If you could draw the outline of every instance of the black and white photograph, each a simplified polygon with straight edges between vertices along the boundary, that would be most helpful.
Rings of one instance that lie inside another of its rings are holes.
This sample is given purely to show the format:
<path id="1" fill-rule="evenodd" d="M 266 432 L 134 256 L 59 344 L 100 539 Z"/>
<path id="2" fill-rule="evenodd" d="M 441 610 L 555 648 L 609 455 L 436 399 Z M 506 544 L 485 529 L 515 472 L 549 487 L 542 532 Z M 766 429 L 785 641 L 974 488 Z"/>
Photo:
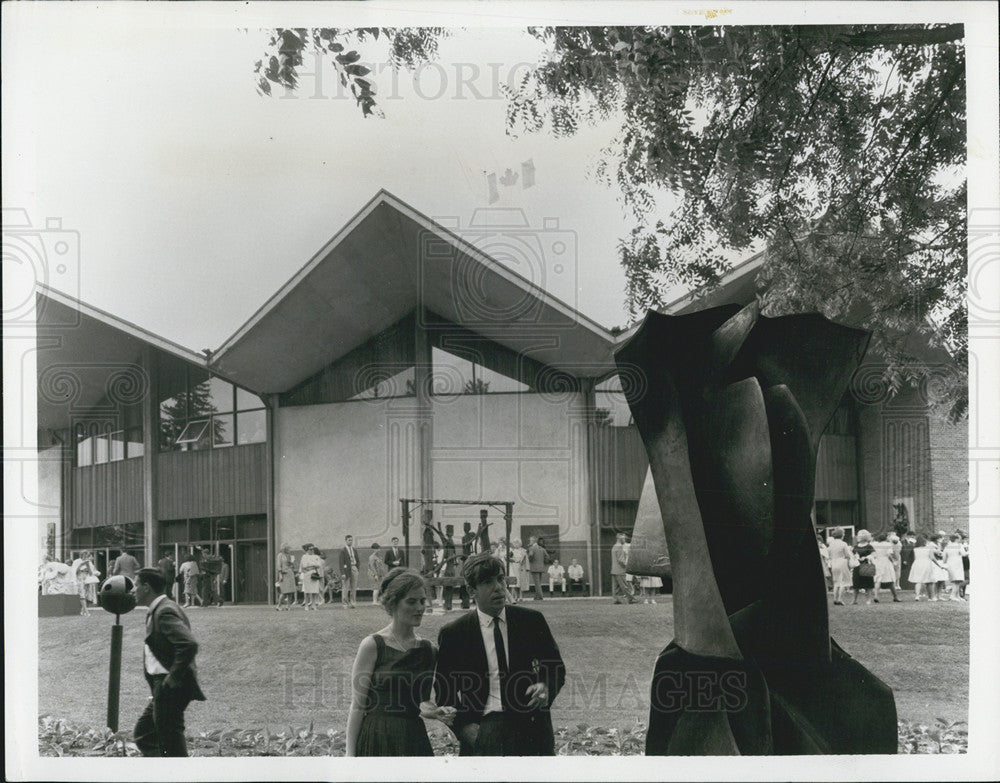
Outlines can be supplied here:
<path id="1" fill-rule="evenodd" d="M 5 651 L 6 778 L 13 780 L 600 780 L 605 779 L 970 780 L 1000 777 L 1000 632 L 994 619 L 1000 591 L 1000 187 L 997 6 L 974 2 L 683 3 L 679 2 L 6 3 L 2 4 Z"/>

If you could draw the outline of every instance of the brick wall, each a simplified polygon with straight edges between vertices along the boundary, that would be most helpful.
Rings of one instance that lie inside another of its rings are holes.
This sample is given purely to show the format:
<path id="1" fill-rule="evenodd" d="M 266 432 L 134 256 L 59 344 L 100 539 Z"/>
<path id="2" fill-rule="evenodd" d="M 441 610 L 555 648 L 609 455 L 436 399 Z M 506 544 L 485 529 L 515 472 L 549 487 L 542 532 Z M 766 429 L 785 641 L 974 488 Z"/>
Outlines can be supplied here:
<path id="1" fill-rule="evenodd" d="M 929 418 L 930 448 L 934 505 L 934 529 L 951 532 L 957 527 L 968 531 L 969 499 L 968 426 L 967 420 L 951 425 L 945 418 L 932 414 Z"/>

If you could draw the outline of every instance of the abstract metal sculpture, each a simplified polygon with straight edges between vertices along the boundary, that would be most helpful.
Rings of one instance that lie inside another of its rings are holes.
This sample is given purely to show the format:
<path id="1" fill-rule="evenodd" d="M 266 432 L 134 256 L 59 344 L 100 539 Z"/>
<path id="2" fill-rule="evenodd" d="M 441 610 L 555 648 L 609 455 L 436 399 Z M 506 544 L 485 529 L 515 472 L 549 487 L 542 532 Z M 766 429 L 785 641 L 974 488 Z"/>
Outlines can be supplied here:
<path id="1" fill-rule="evenodd" d="M 866 349 L 870 335 L 812 314 L 765 318 L 754 304 L 741 309 L 736 304 L 675 317 L 650 312 L 639 329 L 615 354 L 622 375 L 640 373 L 646 380 L 625 393 L 648 453 L 670 559 L 674 593 L 674 641 L 660 653 L 654 672 L 646 752 L 651 755 L 896 753 L 896 710 L 891 690 L 835 644 L 829 634 L 826 590 L 811 515 L 818 442 Z"/>

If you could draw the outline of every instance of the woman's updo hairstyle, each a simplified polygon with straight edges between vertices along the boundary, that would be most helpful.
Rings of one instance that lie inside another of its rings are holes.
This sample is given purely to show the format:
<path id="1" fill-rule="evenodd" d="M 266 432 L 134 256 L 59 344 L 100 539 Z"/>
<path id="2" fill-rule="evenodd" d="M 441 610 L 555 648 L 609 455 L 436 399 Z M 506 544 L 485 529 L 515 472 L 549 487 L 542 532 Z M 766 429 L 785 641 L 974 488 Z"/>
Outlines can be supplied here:
<path id="1" fill-rule="evenodd" d="M 416 588 L 427 588 L 426 580 L 419 572 L 413 569 L 401 567 L 396 567 L 389 571 L 387 575 L 382 579 L 379 589 L 380 595 L 380 602 L 388 614 L 392 614 L 398 602 Z"/>

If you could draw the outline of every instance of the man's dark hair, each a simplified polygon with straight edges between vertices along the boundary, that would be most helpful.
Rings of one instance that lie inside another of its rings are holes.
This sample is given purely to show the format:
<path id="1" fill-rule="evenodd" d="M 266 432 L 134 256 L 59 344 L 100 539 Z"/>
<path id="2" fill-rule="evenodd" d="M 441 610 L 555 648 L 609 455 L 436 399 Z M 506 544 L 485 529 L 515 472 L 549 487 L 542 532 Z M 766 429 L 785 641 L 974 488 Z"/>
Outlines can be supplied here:
<path id="1" fill-rule="evenodd" d="M 159 569 L 151 568 L 142 568 L 137 573 L 137 582 L 145 584 L 158 593 L 162 593 L 165 587 L 166 581 L 164 576 Z"/>
<path id="2" fill-rule="evenodd" d="M 481 553 L 467 559 L 464 565 L 463 572 L 468 588 L 473 589 L 481 583 L 493 580 L 505 573 L 503 564 L 500 560 L 489 553 Z"/>

